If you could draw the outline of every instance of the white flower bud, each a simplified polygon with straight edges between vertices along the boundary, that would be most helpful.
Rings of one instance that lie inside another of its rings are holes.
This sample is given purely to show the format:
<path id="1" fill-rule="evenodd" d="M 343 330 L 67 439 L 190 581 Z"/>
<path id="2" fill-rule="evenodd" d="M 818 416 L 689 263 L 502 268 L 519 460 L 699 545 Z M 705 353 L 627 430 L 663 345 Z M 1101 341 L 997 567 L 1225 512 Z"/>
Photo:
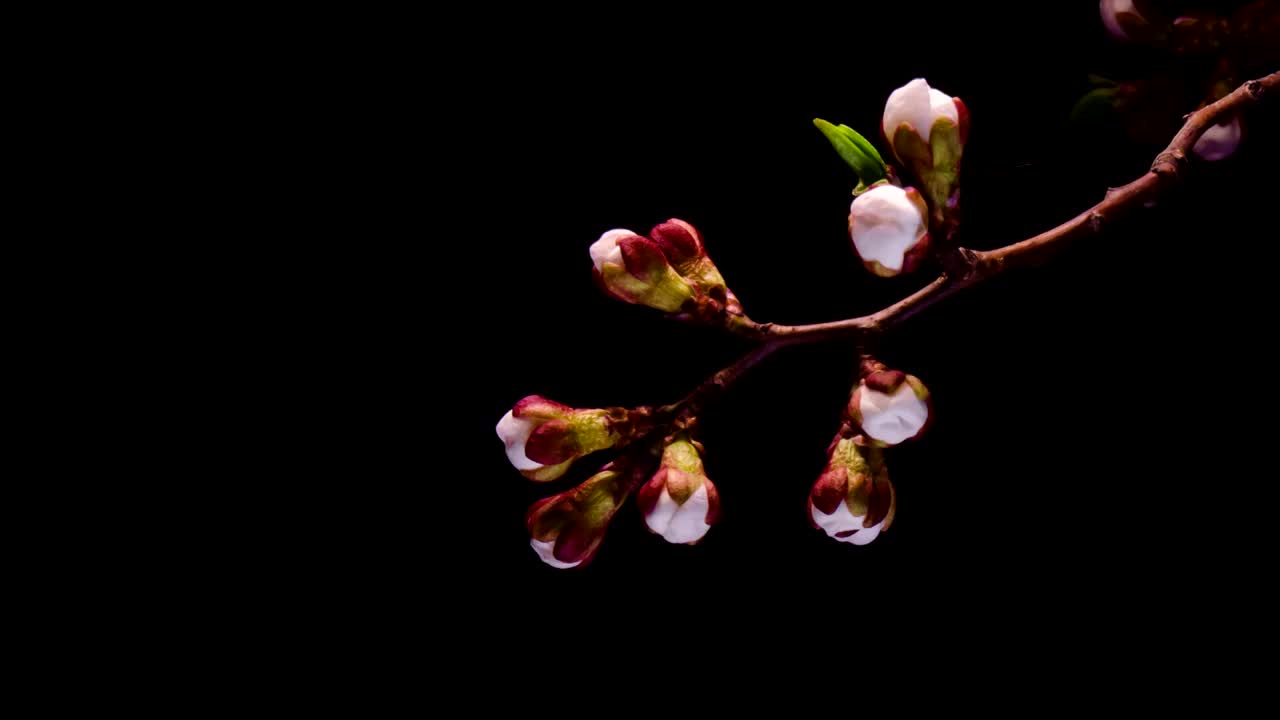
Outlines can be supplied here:
<path id="1" fill-rule="evenodd" d="M 1217 161 L 1222 160 L 1232 155 L 1240 143 L 1242 132 L 1239 116 L 1226 123 L 1214 125 L 1205 130 L 1193 147 L 1193 152 L 1201 158 L 1207 161 Z"/>
<path id="2" fill-rule="evenodd" d="M 855 250 L 869 270 L 878 275 L 889 276 L 912 270 L 923 256 L 929 239 L 927 211 L 923 198 L 912 188 L 903 189 L 886 183 L 873 188 L 855 198 L 850 209 L 850 234 Z"/>
<path id="3" fill-rule="evenodd" d="M 924 79 L 917 78 L 891 93 L 886 103 L 882 123 L 882 128 L 887 139 L 892 145 L 894 135 L 901 124 L 908 123 L 928 144 L 934 123 L 940 118 L 944 117 L 959 126 L 959 112 L 952 97 L 930 87 Z"/>

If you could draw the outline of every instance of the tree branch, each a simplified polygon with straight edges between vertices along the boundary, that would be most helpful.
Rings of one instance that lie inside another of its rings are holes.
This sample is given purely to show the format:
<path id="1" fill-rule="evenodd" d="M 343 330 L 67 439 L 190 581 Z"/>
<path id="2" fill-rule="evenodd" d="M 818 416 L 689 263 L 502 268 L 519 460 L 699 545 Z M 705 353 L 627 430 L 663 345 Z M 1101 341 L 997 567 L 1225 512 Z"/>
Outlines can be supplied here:
<path id="1" fill-rule="evenodd" d="M 744 317 L 730 324 L 730 331 L 757 340 L 778 340 L 786 344 L 816 341 L 838 336 L 867 336 L 887 330 L 965 288 L 970 287 L 1009 268 L 1031 264 L 1069 241 L 1099 232 L 1107 224 L 1137 208 L 1148 206 L 1179 181 L 1193 146 L 1206 129 L 1233 113 L 1256 103 L 1266 94 L 1280 92 L 1280 71 L 1261 78 L 1247 82 L 1225 97 L 1189 115 L 1184 125 L 1167 148 L 1157 156 L 1149 172 L 1131 183 L 1108 191 L 1104 200 L 1069 221 L 1031 238 L 989 252 L 957 248 L 945 266 L 954 268 L 910 296 L 873 314 L 832 322 L 795 326 L 756 323 Z"/>
<path id="2" fill-rule="evenodd" d="M 686 396 L 675 403 L 659 408 L 656 414 L 662 418 L 678 419 L 681 415 L 686 418 L 696 415 L 707 402 L 718 395 L 754 366 L 782 347 L 785 343 L 775 340 L 771 340 L 760 345 L 740 358 L 736 362 L 712 375 Z"/>
<path id="3" fill-rule="evenodd" d="M 818 341 L 838 337 L 852 337 L 862 341 L 894 327 L 930 307 L 1009 268 L 1032 264 L 1070 241 L 1100 232 L 1105 225 L 1132 211 L 1150 205 L 1179 180 L 1195 143 L 1208 127 L 1257 102 L 1265 95 L 1280 93 L 1280 71 L 1245 83 L 1227 96 L 1187 116 L 1185 123 L 1167 148 L 1158 155 L 1148 173 L 1126 185 L 1109 190 L 1103 201 L 1063 224 L 1028 239 L 986 252 L 957 247 L 941 260 L 947 270 L 929 284 L 905 298 L 872 314 L 837 321 L 794 326 L 755 322 L 744 316 L 733 316 L 727 326 L 731 332 L 762 343 L 729 367 L 716 372 L 682 400 L 659 409 L 657 415 L 670 421 L 690 421 L 712 399 L 759 362 L 786 345 Z"/>

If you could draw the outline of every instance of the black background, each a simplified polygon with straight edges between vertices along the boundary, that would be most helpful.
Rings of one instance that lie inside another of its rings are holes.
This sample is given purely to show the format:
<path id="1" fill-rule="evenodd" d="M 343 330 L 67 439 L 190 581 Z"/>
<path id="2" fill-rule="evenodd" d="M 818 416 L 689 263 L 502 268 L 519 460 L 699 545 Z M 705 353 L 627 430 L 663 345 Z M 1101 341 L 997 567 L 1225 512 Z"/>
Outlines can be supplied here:
<path id="1" fill-rule="evenodd" d="M 513 403 L 531 393 L 580 407 L 669 403 L 745 350 L 741 343 L 605 297 L 592 284 L 587 247 L 604 231 L 619 226 L 642 232 L 671 216 L 691 221 L 748 314 L 760 322 L 811 323 L 871 312 L 920 287 L 935 271 L 885 281 L 864 272 L 851 249 L 845 227 L 853 178 L 810 122 L 819 116 L 875 136 L 887 93 L 916 76 L 967 102 L 973 124 L 964 159 L 964 244 L 981 249 L 1002 246 L 1063 222 L 1146 170 L 1161 147 L 1126 144 L 1116 130 L 1085 133 L 1067 121 L 1092 72 L 1124 80 L 1160 69 L 1161 61 L 1109 41 L 1093 2 L 985 19 L 961 3 L 895 18 L 908 10 L 824 6 L 796 19 L 738 11 L 709 23 L 676 14 L 616 19 L 503 14 L 455 63 L 476 61 L 464 96 L 449 103 L 458 131 L 433 140 L 442 152 L 457 143 L 467 159 L 448 177 L 462 223 L 431 239 L 460 256 L 450 266 L 462 289 L 428 317 L 461 319 L 451 337 L 427 341 L 428 357 L 461 360 L 457 375 L 434 377 L 425 415 L 445 421 L 424 446 L 429 486 L 447 489 L 448 501 L 433 499 L 406 563 L 461 565 L 462 574 L 435 587 L 523 641 L 544 633 L 643 632 L 650 612 L 685 623 L 695 611 L 726 632 L 776 626 L 783 637 L 825 636 L 835 624 L 890 625 L 884 613 L 989 632 L 1108 627 L 1160 637 L 1216 637 L 1252 627 L 1270 601 L 1262 582 L 1273 573 L 1270 438 L 1275 135 L 1261 131 L 1276 110 L 1254 116 L 1247 144 L 1234 160 L 1197 170 L 1167 201 L 1063 252 L 1044 267 L 1010 273 L 916 317 L 893 333 L 880 352 L 885 363 L 921 377 L 933 394 L 937 419 L 926 438 L 887 452 L 900 504 L 893 529 L 865 548 L 836 543 L 809 525 L 805 504 L 854 379 L 852 349 L 841 341 L 782 350 L 704 414 L 705 463 L 722 496 L 722 520 L 698 547 L 673 546 L 648 533 L 631 502 L 619 512 L 595 561 L 583 570 L 559 571 L 543 565 L 529 547 L 522 516 L 530 503 L 588 477 L 608 455 L 583 459 L 559 482 L 525 481 L 508 463 L 492 427 Z"/>

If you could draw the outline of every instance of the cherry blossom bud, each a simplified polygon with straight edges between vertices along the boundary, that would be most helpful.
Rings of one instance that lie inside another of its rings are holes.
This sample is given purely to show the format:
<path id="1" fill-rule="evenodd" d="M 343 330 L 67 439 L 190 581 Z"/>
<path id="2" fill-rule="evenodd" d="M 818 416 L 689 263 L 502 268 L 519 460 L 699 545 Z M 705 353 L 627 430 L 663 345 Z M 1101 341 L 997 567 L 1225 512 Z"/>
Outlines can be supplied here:
<path id="1" fill-rule="evenodd" d="M 714 484 L 706 477 L 699 454 L 700 446 L 683 436 L 678 436 L 665 447 L 659 471 L 638 491 L 637 501 L 648 528 L 671 543 L 682 544 L 697 544 L 716 521 L 719 514 L 719 498 Z"/>
<path id="2" fill-rule="evenodd" d="M 653 227 L 649 237 L 642 237 L 628 230 L 612 230 L 604 234 L 590 249 L 596 274 L 608 293 L 629 303 L 646 305 L 670 313 L 679 313 L 678 318 L 708 322 L 726 313 L 741 315 L 741 306 L 727 287 L 723 278 L 706 253 L 700 234 L 691 224 L 676 218 Z"/>
<path id="3" fill-rule="evenodd" d="M 930 142 L 935 124 L 944 119 L 953 126 L 960 126 L 960 111 L 953 98 L 938 90 L 931 88 L 924 79 L 917 78 L 891 93 L 886 103 L 882 121 L 882 128 L 887 138 L 892 139 L 900 127 L 905 125 L 926 143 Z"/>
<path id="4" fill-rule="evenodd" d="M 655 243 L 628 230 L 617 229 L 606 232 L 589 248 L 598 278 L 608 293 L 625 302 L 645 305 L 669 313 L 676 312 L 694 296 L 694 290 L 689 283 L 679 276 Z"/>
<path id="5" fill-rule="evenodd" d="M 1101 19 L 1108 32 L 1115 38 L 1122 41 L 1137 39 L 1145 34 L 1149 24 L 1135 5 L 1134 0 L 1100 0 L 1099 6 Z"/>
<path id="6" fill-rule="evenodd" d="M 960 162 L 968 131 L 968 112 L 961 101 L 930 87 L 925 80 L 917 78 L 890 94 L 882 119 L 882 131 L 900 164 L 921 182 L 920 188 L 928 203 L 931 221 L 938 227 L 950 220 L 954 222 L 959 200 L 958 191 Z"/>
<path id="7" fill-rule="evenodd" d="M 858 445 L 862 438 L 845 438 L 837 436 L 828 451 L 828 464 L 813 487 L 809 500 L 810 517 L 815 526 L 837 540 L 857 545 L 867 545 L 881 533 L 889 529 L 896 511 L 896 496 L 883 461 L 882 451 L 875 447 Z"/>
<path id="8" fill-rule="evenodd" d="M 893 185 L 882 184 L 857 196 L 852 203 L 849 220 L 849 229 L 854 248 L 868 270 L 879 276 L 887 277 L 914 270 L 925 257 L 929 243 L 927 206 L 922 196 L 913 188 L 903 189 Z"/>
<path id="9" fill-rule="evenodd" d="M 497 424 L 496 431 L 506 447 L 507 456 L 513 466 L 529 479 L 540 481 L 554 480 L 566 472 L 574 460 L 593 452 L 624 444 L 643 428 L 649 413 L 647 408 L 574 409 L 538 396 L 530 396 L 521 400 Z"/>
<path id="10" fill-rule="evenodd" d="M 1207 161 L 1219 161 L 1231 156 L 1240 143 L 1242 132 L 1238 115 L 1225 123 L 1214 125 L 1206 129 L 1193 147 L 1193 152 L 1201 158 Z"/>
<path id="11" fill-rule="evenodd" d="M 898 371 L 886 370 L 883 365 L 873 362 L 864 365 L 864 374 L 851 397 L 848 409 L 848 417 L 867 437 L 869 443 L 882 447 L 893 445 L 918 436 L 927 426 L 931 413 L 928 391 L 918 378 Z"/>
<path id="12" fill-rule="evenodd" d="M 609 522 L 630 491 L 627 475 L 610 465 L 575 488 L 539 501 L 532 506 L 526 515 L 526 524 L 531 536 L 531 545 L 542 561 L 555 568 L 571 568 L 585 564 L 593 558 L 603 538 Z"/>

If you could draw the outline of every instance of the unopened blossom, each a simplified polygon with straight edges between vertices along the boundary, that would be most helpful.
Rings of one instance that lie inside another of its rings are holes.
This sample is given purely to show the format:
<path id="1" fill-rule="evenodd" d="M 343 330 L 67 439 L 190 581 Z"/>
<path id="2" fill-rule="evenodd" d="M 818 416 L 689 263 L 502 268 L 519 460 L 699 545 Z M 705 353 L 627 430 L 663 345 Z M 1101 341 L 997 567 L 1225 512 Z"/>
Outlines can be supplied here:
<path id="1" fill-rule="evenodd" d="M 867 436 L 869 442 L 882 446 L 895 445 L 919 435 L 928 424 L 931 410 L 928 391 L 919 378 L 879 366 L 871 372 L 865 374 L 852 394 L 848 408 L 848 414 L 853 423 Z"/>
<path id="2" fill-rule="evenodd" d="M 655 243 L 628 230 L 616 229 L 604 233 L 590 248 L 590 254 L 601 283 L 608 293 L 625 302 L 645 305 L 669 313 L 676 312 L 695 296 L 693 287 L 677 273 Z"/>
<path id="3" fill-rule="evenodd" d="M 505 446 L 508 459 L 515 468 L 531 480 L 546 481 L 556 479 L 566 472 L 574 460 L 587 454 L 612 447 L 631 437 L 648 414 L 647 409 L 628 410 L 621 408 L 591 409 L 574 409 L 535 395 L 524 398 L 497 423 L 496 431 Z"/>
<path id="4" fill-rule="evenodd" d="M 882 120 L 882 130 L 891 143 L 898 129 L 904 124 L 921 137 L 926 144 L 930 142 L 935 124 L 942 119 L 948 120 L 952 126 L 960 125 L 960 113 L 954 98 L 936 89 L 930 87 L 924 79 L 917 78 L 892 92 L 887 100 Z"/>
<path id="5" fill-rule="evenodd" d="M 896 496 L 884 464 L 881 450 L 875 446 L 860 445 L 862 438 L 837 437 L 828 450 L 828 462 L 810 494 L 809 503 L 810 517 L 814 525 L 836 540 L 857 545 L 866 545 L 889 529 L 896 511 Z"/>
<path id="6" fill-rule="evenodd" d="M 880 276 L 892 276 L 915 269 L 925 257 L 929 245 L 928 212 L 924 199 L 914 188 L 902 188 L 889 184 L 881 184 L 857 196 L 851 204 L 849 223 L 850 236 L 855 250 L 868 270 Z"/>
<path id="7" fill-rule="evenodd" d="M 609 523 L 629 492 L 627 474 L 614 469 L 611 465 L 574 488 L 539 501 L 532 506 L 526 516 L 526 524 L 531 536 L 531 546 L 542 561 L 553 567 L 563 569 L 581 566 L 593 559 L 603 539 Z"/>
<path id="8" fill-rule="evenodd" d="M 638 490 L 637 503 L 650 530 L 673 544 L 695 544 L 703 538 L 719 516 L 719 498 L 715 486 L 706 476 L 699 452 L 700 446 L 683 436 L 678 436 L 664 448 L 661 466 L 651 479 Z"/>
<path id="9" fill-rule="evenodd" d="M 741 308 L 716 267 L 707 254 L 700 233 L 687 221 L 671 219 L 652 228 L 647 238 L 628 230 L 610 230 L 589 248 L 596 274 L 607 293 L 626 302 L 650 306 L 668 313 L 679 313 L 683 318 L 706 320 L 726 313 L 741 314 Z"/>
<path id="10" fill-rule="evenodd" d="M 1133 39 L 1132 35 L 1134 30 L 1148 24 L 1135 5 L 1134 0 L 1100 0 L 1099 6 L 1101 19 L 1108 32 L 1115 38 L 1123 41 Z"/>
<path id="11" fill-rule="evenodd" d="M 916 185 L 927 201 L 931 225 L 935 231 L 944 226 L 954 226 L 958 221 L 960 165 L 969 125 L 967 110 L 961 101 L 929 86 L 924 79 L 917 78 L 891 93 L 886 104 L 882 120 L 882 131 L 907 176 L 918 181 Z"/>

